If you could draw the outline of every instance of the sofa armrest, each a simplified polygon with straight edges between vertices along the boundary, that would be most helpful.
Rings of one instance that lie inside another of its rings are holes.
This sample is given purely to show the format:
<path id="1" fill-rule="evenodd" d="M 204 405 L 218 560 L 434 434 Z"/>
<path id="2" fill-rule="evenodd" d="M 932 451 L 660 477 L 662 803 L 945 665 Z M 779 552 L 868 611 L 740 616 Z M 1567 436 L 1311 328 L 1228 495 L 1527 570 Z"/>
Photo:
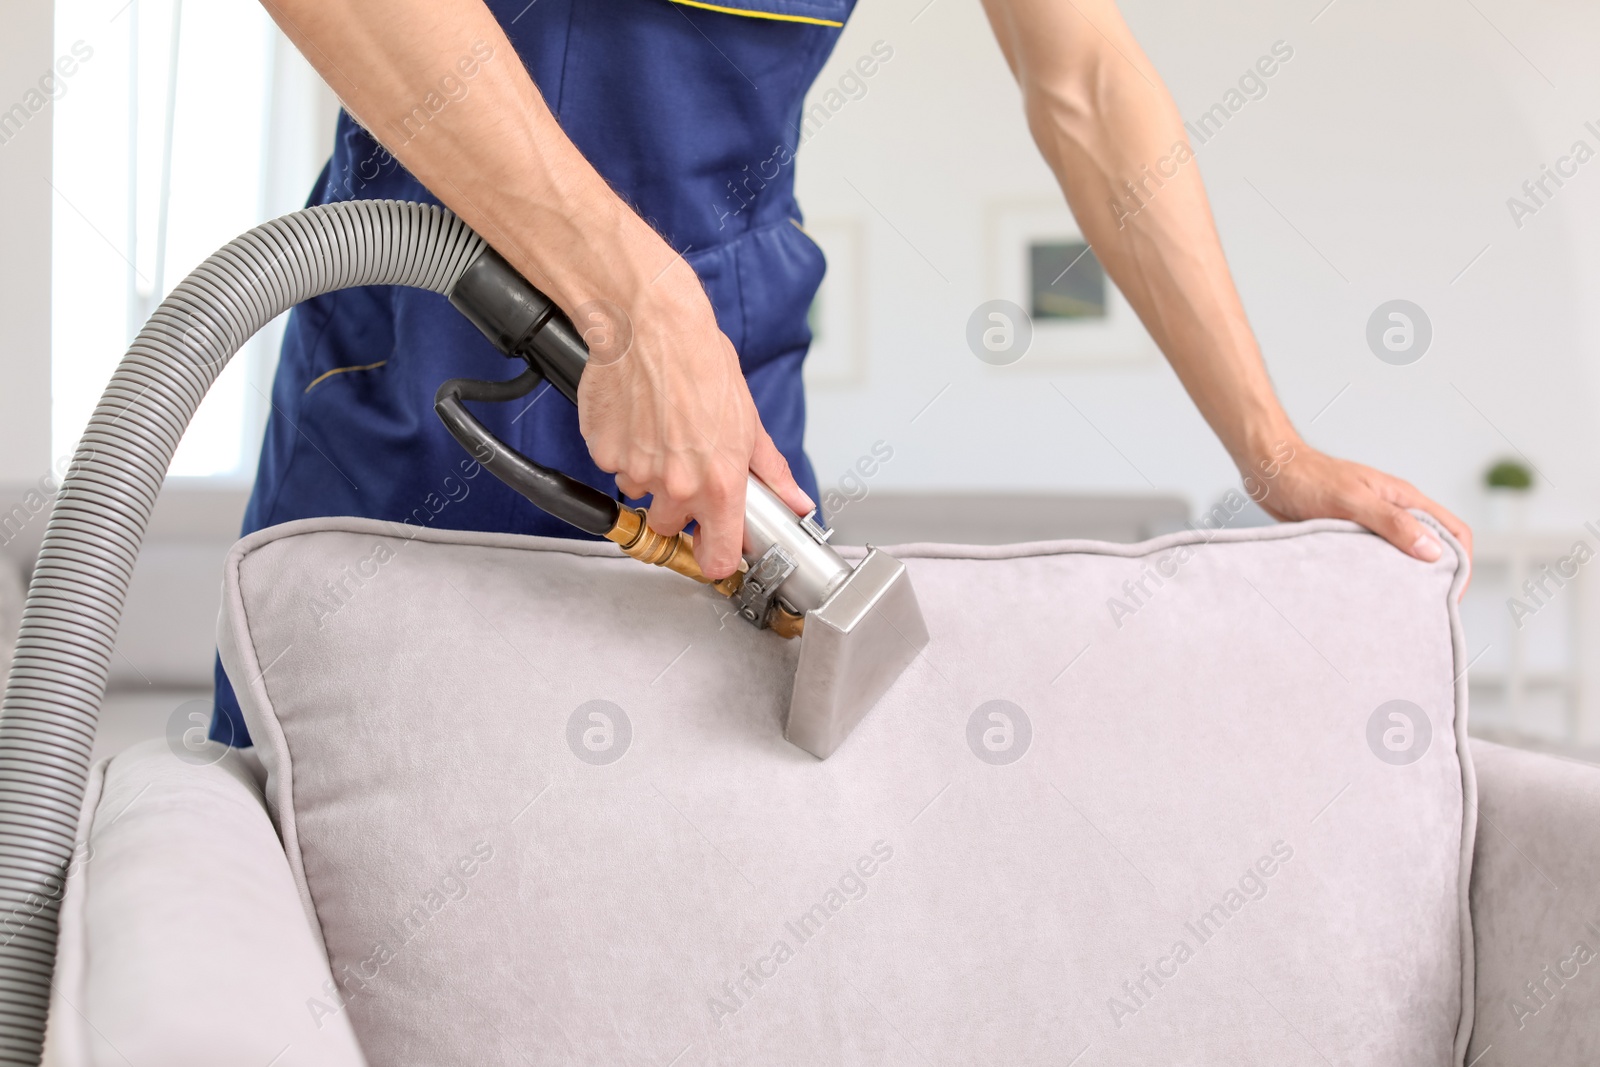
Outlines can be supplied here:
<path id="1" fill-rule="evenodd" d="M 234 1063 L 354 1067 L 365 1063 L 333 984 L 318 932 L 311 927 L 258 785 L 246 760 L 217 746 L 202 753 L 218 762 L 200 765 L 177 758 L 162 739 L 138 744 L 94 768 L 80 821 L 79 842 L 62 901 L 60 939 L 44 1063 L 77 1066 L 155 1062 L 173 1067 Z"/>
<path id="2" fill-rule="evenodd" d="M 1466 1062 L 1481 1067 L 1538 1063 L 1547 1067 L 1588 1067 L 1600 1060 L 1600 882 L 1600 768 L 1473 739 L 1471 748 L 1478 780 L 1479 814 L 1470 896 L 1476 955 L 1476 1020 Z"/>

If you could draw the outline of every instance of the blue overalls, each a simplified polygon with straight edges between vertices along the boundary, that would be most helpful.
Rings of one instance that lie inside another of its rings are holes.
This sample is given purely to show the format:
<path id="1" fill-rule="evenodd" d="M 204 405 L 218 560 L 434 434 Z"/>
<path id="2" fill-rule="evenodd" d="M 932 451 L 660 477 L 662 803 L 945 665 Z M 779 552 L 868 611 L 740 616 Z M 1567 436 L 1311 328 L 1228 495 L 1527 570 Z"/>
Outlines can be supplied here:
<path id="1" fill-rule="evenodd" d="M 823 254 L 802 230 L 793 191 L 794 154 L 801 139 L 803 97 L 827 58 L 855 0 L 488 0 L 517 55 L 492 53 L 483 63 L 523 63 L 571 140 L 602 176 L 696 270 L 723 330 L 735 346 L 761 419 L 804 489 L 816 499 L 815 477 L 802 448 L 805 411 L 800 368 L 810 340 L 806 314 L 824 272 Z M 481 470 L 468 480 L 465 453 L 432 412 L 435 389 L 448 377 L 502 379 L 517 369 L 440 296 L 411 288 L 371 287 L 338 291 L 300 304 L 288 319 L 255 486 L 244 518 L 243 533 L 300 518 L 335 515 L 364 516 L 445 528 L 580 537 Z M 477 414 L 500 438 L 532 458 L 615 495 L 615 480 L 595 466 L 579 433 L 576 408 L 558 395 L 544 395 L 530 410 L 519 404 L 479 407 Z M 347 114 L 340 113 L 335 148 L 309 203 L 385 198 L 439 202 Z M 218 662 L 212 738 L 240 746 L 250 744 L 234 693 Z M 471 106 L 471 80 L 463 78 L 467 96 L 444 107 Z"/>

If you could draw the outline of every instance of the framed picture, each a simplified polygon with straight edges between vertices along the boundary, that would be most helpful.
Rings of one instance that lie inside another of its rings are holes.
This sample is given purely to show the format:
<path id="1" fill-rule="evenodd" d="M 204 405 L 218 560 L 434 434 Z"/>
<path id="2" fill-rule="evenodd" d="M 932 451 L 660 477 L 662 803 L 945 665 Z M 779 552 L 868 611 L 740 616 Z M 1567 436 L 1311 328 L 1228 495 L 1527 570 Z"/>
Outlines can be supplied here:
<path id="1" fill-rule="evenodd" d="M 1063 201 L 1039 200 L 993 204 L 987 213 L 988 297 L 1009 300 L 1028 311 L 1034 328 L 1031 345 L 1019 365 L 1050 367 L 1104 363 L 1131 363 L 1159 357 L 1159 351 L 1130 305 L 1104 271 Z"/>
<path id="2" fill-rule="evenodd" d="M 858 220 L 847 218 L 827 218 L 806 221 L 804 231 L 821 247 L 827 259 L 827 272 L 808 315 L 813 338 L 804 366 L 804 380 L 807 387 L 850 387 L 865 382 L 865 317 L 858 298 L 865 284 L 862 228 Z"/>

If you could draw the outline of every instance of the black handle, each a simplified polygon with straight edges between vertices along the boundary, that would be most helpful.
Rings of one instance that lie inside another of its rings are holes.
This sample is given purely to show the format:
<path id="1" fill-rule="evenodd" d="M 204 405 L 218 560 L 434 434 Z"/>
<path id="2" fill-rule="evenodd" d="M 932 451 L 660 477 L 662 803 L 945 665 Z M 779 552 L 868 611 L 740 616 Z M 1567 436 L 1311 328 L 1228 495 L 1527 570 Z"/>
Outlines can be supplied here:
<path id="1" fill-rule="evenodd" d="M 525 358 L 571 402 L 577 403 L 578 386 L 589 356 L 586 344 L 570 322 L 548 297 L 533 286 L 491 248 L 486 248 L 462 274 L 447 297 L 505 356 Z"/>

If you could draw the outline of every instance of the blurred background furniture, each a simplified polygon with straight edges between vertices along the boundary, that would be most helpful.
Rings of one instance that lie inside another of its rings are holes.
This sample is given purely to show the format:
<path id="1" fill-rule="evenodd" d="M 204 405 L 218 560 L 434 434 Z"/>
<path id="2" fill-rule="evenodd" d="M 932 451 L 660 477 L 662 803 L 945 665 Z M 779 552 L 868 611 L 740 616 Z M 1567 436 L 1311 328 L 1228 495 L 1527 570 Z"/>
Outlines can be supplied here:
<path id="1" fill-rule="evenodd" d="M 1472 726 L 1476 735 L 1536 749 L 1600 760 L 1600 702 L 1593 673 L 1600 659 L 1595 650 L 1596 585 L 1589 573 L 1596 560 L 1580 563 L 1575 548 L 1584 543 L 1595 554 L 1596 538 L 1586 530 L 1478 530 L 1474 551 L 1474 577 L 1463 604 L 1472 691 Z"/>
<path id="2" fill-rule="evenodd" d="M 870 492 L 860 500 L 848 501 L 829 518 L 838 543 L 888 545 L 927 541 L 983 545 L 1064 539 L 1086 539 L 1132 543 L 1182 528 L 1189 517 L 1188 502 L 1177 496 L 1090 495 L 972 492 L 913 492 L 884 490 Z"/>

